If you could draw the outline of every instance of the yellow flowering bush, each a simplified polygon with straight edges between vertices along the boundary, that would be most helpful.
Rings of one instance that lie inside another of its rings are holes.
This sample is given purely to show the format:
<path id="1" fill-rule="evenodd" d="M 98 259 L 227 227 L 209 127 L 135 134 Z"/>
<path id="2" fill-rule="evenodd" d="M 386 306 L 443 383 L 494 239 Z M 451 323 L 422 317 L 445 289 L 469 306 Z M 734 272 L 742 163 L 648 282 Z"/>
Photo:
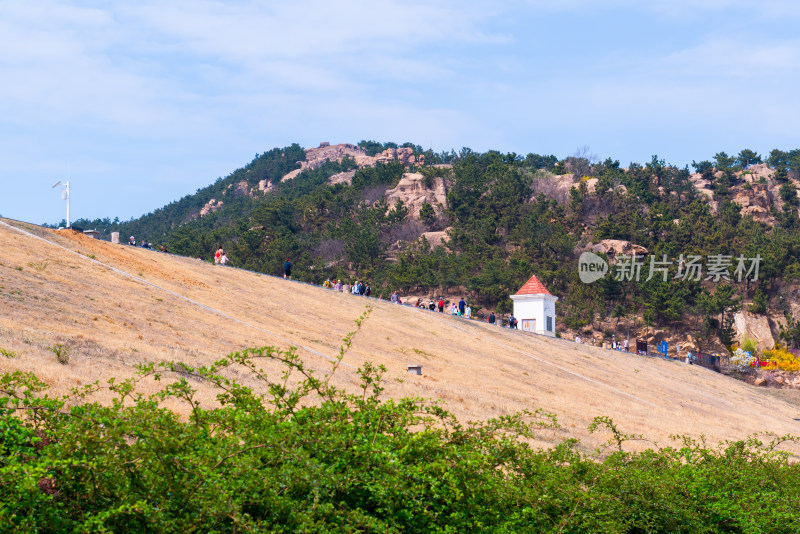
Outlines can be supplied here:
<path id="1" fill-rule="evenodd" d="M 779 369 L 785 371 L 797 372 L 800 371 L 800 358 L 794 353 L 788 350 L 780 345 L 776 345 L 774 349 L 764 351 L 764 359 L 774 362 L 766 368 L 775 369 Z"/>

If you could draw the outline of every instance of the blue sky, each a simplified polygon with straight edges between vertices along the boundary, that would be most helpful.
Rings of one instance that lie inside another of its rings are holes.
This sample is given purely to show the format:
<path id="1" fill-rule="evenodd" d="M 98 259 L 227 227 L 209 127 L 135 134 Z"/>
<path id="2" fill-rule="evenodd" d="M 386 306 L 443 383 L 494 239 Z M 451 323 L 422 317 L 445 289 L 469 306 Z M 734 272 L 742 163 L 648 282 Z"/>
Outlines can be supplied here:
<path id="1" fill-rule="evenodd" d="M 138 217 L 209 184 L 250 161 L 256 153 L 297 142 L 306 147 L 367 139 L 414 143 L 437 151 L 462 148 L 569 156 L 585 145 L 599 157 L 646 163 L 654 154 L 679 167 L 721 152 L 800 148 L 800 3 L 780 0 L 678 0 L 446 1 L 380 0 L 368 2 L 163 0 L 105 1 L 4 0 L 0 10 L 0 215 L 36 223 L 61 221 L 66 205 L 50 186 L 59 179 L 71 180 L 71 218 Z"/>

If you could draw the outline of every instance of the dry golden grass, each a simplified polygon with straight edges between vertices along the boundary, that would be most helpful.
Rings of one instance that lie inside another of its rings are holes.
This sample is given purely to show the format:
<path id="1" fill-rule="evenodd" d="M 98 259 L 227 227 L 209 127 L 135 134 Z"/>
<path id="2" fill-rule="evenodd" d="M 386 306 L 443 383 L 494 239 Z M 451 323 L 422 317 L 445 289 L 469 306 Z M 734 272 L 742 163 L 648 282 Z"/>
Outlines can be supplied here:
<path id="1" fill-rule="evenodd" d="M 0 348 L 17 354 L 17 358 L 0 357 L 0 370 L 33 370 L 61 394 L 74 386 L 108 378 L 131 376 L 137 363 L 167 361 L 207 364 L 230 352 L 253 346 L 299 347 L 299 354 L 320 374 L 331 368 L 328 359 L 336 355 L 343 336 L 354 329 L 354 321 L 370 303 L 374 307 L 333 381 L 350 390 L 359 383 L 353 371 L 366 360 L 387 366 L 385 395 L 395 398 L 413 396 L 442 400 L 463 422 L 540 408 L 557 415 L 564 430 L 543 435 L 541 445 L 569 436 L 581 439 L 586 446 L 596 446 L 609 436 L 589 435 L 585 429 L 596 415 L 612 417 L 623 432 L 640 434 L 664 446 L 673 433 L 705 438 L 710 442 L 739 439 L 763 430 L 780 434 L 800 433 L 800 399 L 771 393 L 696 366 L 641 357 L 503 329 L 486 324 L 354 296 L 196 260 L 94 240 L 67 230 L 59 232 L 14 222 L 15 226 L 44 238 L 26 236 L 0 223 L 0 310 Z M 69 364 L 59 364 L 50 348 L 57 344 L 70 346 Z M 407 364 L 423 364 L 423 376 L 407 374 Z M 203 402 L 213 402 L 211 392 L 203 392 Z M 275 364 L 264 367 L 275 374 L 281 369 Z"/>

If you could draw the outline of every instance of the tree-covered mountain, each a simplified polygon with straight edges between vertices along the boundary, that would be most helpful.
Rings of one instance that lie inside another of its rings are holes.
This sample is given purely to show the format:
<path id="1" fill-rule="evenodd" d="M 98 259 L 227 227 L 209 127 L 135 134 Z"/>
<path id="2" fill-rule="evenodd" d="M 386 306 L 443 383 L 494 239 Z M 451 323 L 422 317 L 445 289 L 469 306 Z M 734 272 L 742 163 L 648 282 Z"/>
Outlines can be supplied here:
<path id="1" fill-rule="evenodd" d="M 800 150 L 773 150 L 765 160 L 747 148 L 734 157 L 721 152 L 690 167 L 670 165 L 656 156 L 646 163 L 623 167 L 615 160 L 598 161 L 584 151 L 562 160 L 550 155 L 462 151 L 437 154 L 413 144 L 365 142 L 306 150 L 296 144 L 257 155 L 248 165 L 196 192 L 140 218 L 126 222 L 78 221 L 74 224 L 135 236 L 179 254 L 210 259 L 219 244 L 225 249 L 234 266 L 277 275 L 287 257 L 292 259 L 294 277 L 319 284 L 327 278 L 368 281 L 376 296 L 397 290 L 406 295 L 467 295 L 477 309 L 511 310 L 510 295 L 534 273 L 559 297 L 559 328 L 577 332 L 611 334 L 621 323 L 632 329 L 668 327 L 692 335 L 692 342 L 707 347 L 731 344 L 733 313 L 743 309 L 769 318 L 791 346 L 800 342 L 800 334 L 793 335 L 794 283 L 800 275 L 800 242 L 797 187 L 800 183 Z M 592 284 L 580 282 L 577 259 L 588 250 L 611 262 L 611 274 Z M 625 250 L 644 251 L 637 281 L 620 274 Z M 706 268 L 699 277 L 687 276 L 685 269 L 699 262 Z M 434 188 L 440 192 L 441 202 L 432 201 Z M 757 257 L 758 276 L 752 271 Z"/>

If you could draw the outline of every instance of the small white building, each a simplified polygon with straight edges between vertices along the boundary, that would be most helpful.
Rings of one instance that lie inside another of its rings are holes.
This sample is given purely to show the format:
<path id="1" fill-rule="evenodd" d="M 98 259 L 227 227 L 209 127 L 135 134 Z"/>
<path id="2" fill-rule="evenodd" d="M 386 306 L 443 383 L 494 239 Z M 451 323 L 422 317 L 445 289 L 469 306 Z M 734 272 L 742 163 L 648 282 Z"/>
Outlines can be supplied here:
<path id="1" fill-rule="evenodd" d="M 534 274 L 515 294 L 510 296 L 513 302 L 513 314 L 517 319 L 520 330 L 551 336 L 555 336 L 555 302 L 559 299 L 550 293 Z"/>

